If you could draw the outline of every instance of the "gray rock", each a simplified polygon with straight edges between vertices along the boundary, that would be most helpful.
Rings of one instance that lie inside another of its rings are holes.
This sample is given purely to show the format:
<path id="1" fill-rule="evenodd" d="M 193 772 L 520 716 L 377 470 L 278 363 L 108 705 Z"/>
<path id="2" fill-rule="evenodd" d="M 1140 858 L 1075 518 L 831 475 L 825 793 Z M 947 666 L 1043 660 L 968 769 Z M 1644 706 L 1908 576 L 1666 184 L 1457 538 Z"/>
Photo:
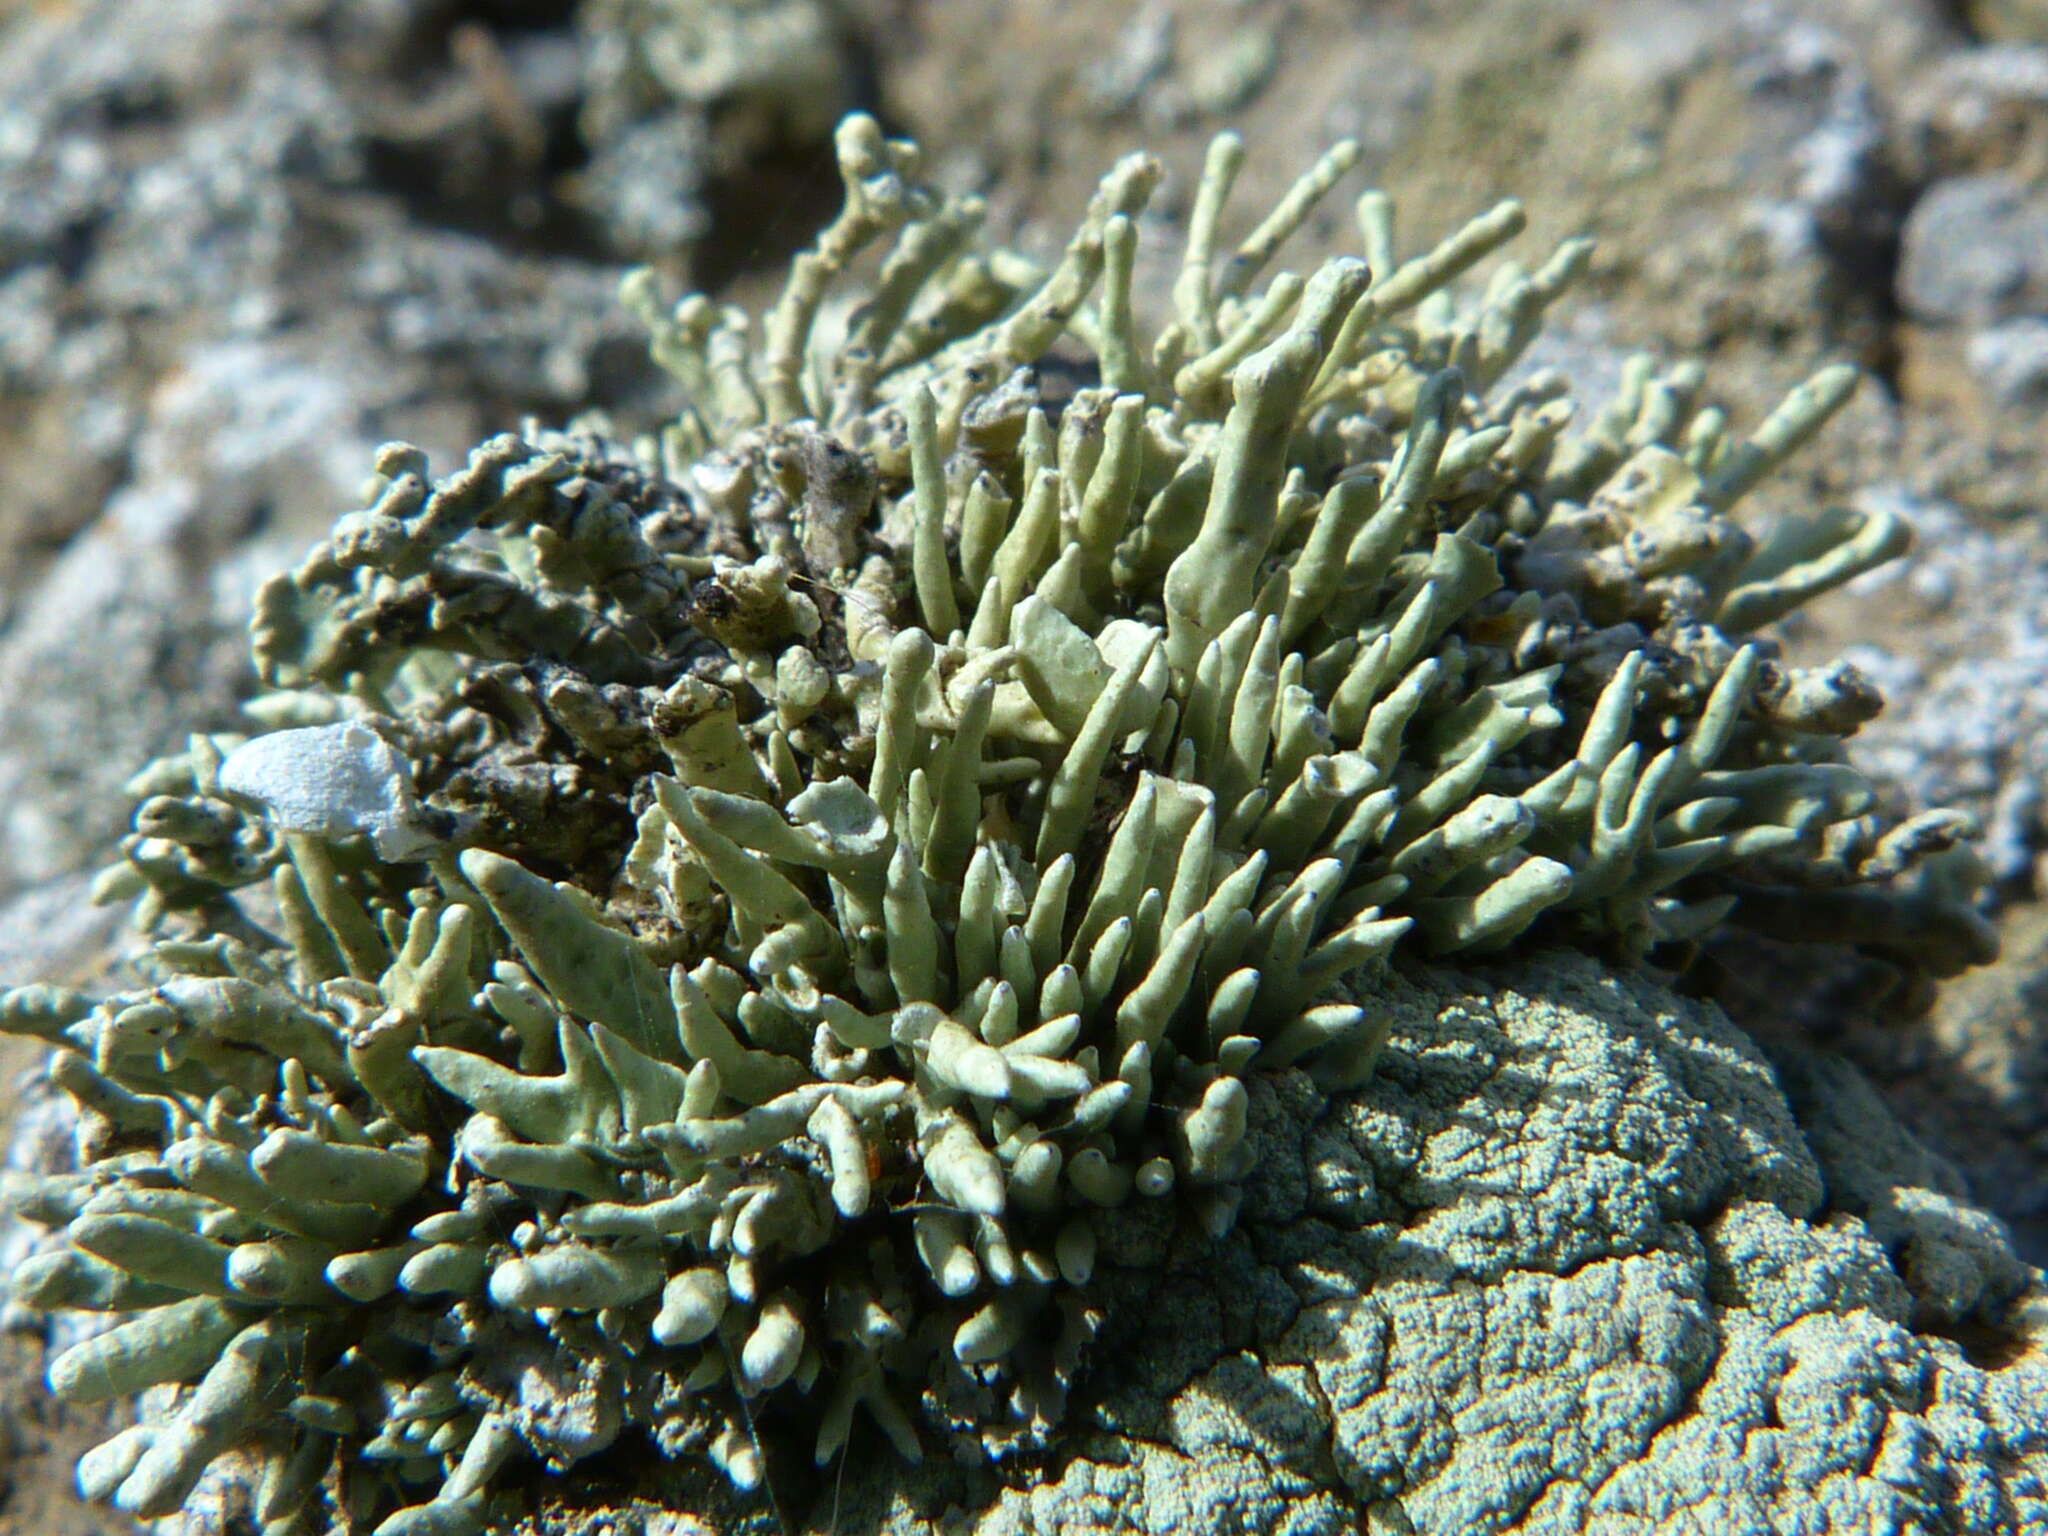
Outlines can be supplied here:
<path id="1" fill-rule="evenodd" d="M 2048 391 L 2048 316 L 2026 315 L 1978 331 L 1969 340 L 1966 356 L 1970 367 L 2001 406 L 2020 406 L 2038 402 Z"/>
<path id="2" fill-rule="evenodd" d="M 1907 172 L 1918 182 L 1927 183 L 1954 176 L 2005 168 L 2024 160 L 2048 128 L 2048 47 L 2003 44 L 1955 51 L 1910 76 L 1899 91 L 1896 132 Z"/>
<path id="3" fill-rule="evenodd" d="M 2048 309 L 2048 194 L 2005 172 L 1946 179 L 1929 189 L 1914 206 L 1904 228 L 1897 281 L 1899 302 L 1907 314 L 1924 323 L 1982 326 L 1999 319 Z"/>

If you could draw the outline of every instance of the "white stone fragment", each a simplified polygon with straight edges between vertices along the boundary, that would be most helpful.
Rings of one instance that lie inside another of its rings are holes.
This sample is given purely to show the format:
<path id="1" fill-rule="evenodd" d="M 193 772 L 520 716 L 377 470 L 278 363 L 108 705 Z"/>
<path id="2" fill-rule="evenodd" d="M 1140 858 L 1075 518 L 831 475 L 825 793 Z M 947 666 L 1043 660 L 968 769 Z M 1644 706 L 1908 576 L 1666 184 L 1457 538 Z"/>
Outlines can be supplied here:
<path id="1" fill-rule="evenodd" d="M 223 790 L 262 802 L 280 828 L 336 839 L 362 833 L 369 835 L 380 858 L 395 861 L 420 856 L 436 841 L 419 823 L 418 798 L 405 761 L 380 735 L 356 720 L 336 724 L 279 731 L 254 738 L 228 754 L 218 777 Z"/>

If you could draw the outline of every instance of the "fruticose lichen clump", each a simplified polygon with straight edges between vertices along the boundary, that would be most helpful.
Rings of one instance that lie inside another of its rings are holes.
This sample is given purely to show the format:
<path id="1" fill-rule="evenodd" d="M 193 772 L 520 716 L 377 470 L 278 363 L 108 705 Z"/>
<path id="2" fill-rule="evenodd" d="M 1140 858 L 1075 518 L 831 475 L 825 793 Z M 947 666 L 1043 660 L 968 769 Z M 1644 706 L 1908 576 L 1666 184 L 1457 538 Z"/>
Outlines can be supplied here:
<path id="1" fill-rule="evenodd" d="M 328 1519 L 400 1536 L 470 1532 L 494 1518 L 494 1477 L 519 1458 L 562 1470 L 630 1433 L 756 1486 L 782 1446 L 828 1461 L 869 1423 L 900 1453 L 1026 1458 L 1050 1445 L 1101 1316 L 1089 1285 L 1102 1226 L 1146 1205 L 1214 1233 L 1232 1222 L 1252 1074 L 1302 1068 L 1330 1092 L 1366 1079 L 1387 1026 L 1347 985 L 1394 954 L 1478 956 L 1533 937 L 1629 957 L 1696 939 L 1748 904 L 1960 964 L 1975 938 L 1966 920 L 1888 881 L 1959 831 L 1942 815 L 1887 830 L 1840 744 L 1879 704 L 1851 669 L 1784 666 L 1758 627 L 1904 547 L 1896 521 L 1829 511 L 1753 541 L 1729 509 L 1848 397 L 1850 369 L 1822 371 L 1746 438 L 1698 401 L 1700 370 L 1633 365 L 1614 401 L 1578 422 L 1561 377 L 1515 367 L 1589 248 L 1572 240 L 1533 271 L 1503 262 L 1469 303 L 1447 289 L 1522 226 L 1507 202 L 1404 262 L 1381 195 L 1358 202 L 1367 258 L 1269 275 L 1270 259 L 1358 157 L 1334 148 L 1234 247 L 1218 244 L 1241 145 L 1219 138 L 1198 184 L 1167 324 L 1142 344 L 1132 277 L 1155 160 L 1120 161 L 1049 270 L 976 243 L 980 204 L 920 185 L 913 150 L 855 116 L 838 131 L 846 200 L 762 324 L 698 296 L 667 308 L 644 274 L 626 289 L 688 402 L 657 438 L 622 443 L 601 422 L 495 437 L 439 482 L 413 447 L 383 448 L 365 508 L 259 599 L 257 737 L 201 739 L 140 775 L 135 832 L 101 894 L 142 899 L 145 985 L 103 1000 L 44 986 L 8 993 L 0 1025 L 59 1046 L 49 1075 L 79 1106 L 78 1172 L 18 1181 L 16 1208 L 64 1237 L 14 1279 L 18 1298 L 118 1319 L 53 1361 L 54 1390 L 85 1402 L 158 1390 L 144 1419 L 83 1458 L 82 1491 L 141 1517 L 171 1514 L 230 1448 L 266 1464 L 255 1513 L 268 1530 Z"/>

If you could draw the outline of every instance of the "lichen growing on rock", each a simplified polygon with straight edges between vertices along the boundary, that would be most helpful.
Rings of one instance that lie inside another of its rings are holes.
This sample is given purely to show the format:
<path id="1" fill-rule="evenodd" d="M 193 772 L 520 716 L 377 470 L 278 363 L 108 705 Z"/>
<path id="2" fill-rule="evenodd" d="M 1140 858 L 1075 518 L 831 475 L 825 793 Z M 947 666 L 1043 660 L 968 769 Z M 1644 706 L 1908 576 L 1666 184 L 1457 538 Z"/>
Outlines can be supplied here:
<path id="1" fill-rule="evenodd" d="M 103 1001 L 43 986 L 6 994 L 0 1026 L 60 1046 L 50 1074 L 80 1108 L 80 1171 L 20 1183 L 17 1208 L 65 1237 L 15 1278 L 21 1299 L 121 1318 L 51 1364 L 56 1391 L 86 1401 L 173 1385 L 172 1404 L 85 1458 L 80 1487 L 140 1517 L 173 1513 L 230 1447 L 265 1461 L 258 1520 L 293 1530 L 320 1504 L 392 1536 L 470 1532 L 491 1519 L 494 1478 L 518 1459 L 562 1470 L 632 1433 L 756 1487 L 786 1446 L 829 1462 L 867 1422 L 901 1453 L 1024 1459 L 1050 1446 L 1102 1315 L 1089 1285 L 1103 1231 L 1134 1203 L 1227 1231 L 1245 1164 L 1249 1077 L 1300 1068 L 1326 1093 L 1367 1080 L 1389 1022 L 1352 980 L 1395 954 L 1480 956 L 1534 938 L 1635 958 L 1755 909 L 1834 935 L 1854 925 L 1938 971 L 1968 963 L 1983 941 L 1966 913 L 1895 882 L 1961 828 L 1940 814 L 1888 829 L 1839 745 L 1879 703 L 1851 669 L 1784 666 L 1757 628 L 1904 547 L 1896 521 L 1823 512 L 1753 542 L 1728 511 L 1848 397 L 1852 372 L 1825 370 L 1745 438 L 1699 401 L 1699 369 L 1635 366 L 1610 405 L 1578 425 L 1562 379 L 1516 363 L 1590 252 L 1574 240 L 1532 271 L 1502 262 L 1470 305 L 1447 289 L 1522 227 L 1508 202 L 1404 262 L 1377 194 L 1357 205 L 1367 258 L 1268 275 L 1272 257 L 1358 157 L 1335 147 L 1232 250 L 1220 242 L 1240 144 L 1218 139 L 1197 189 L 1167 324 L 1141 343 L 1137 223 L 1162 170 L 1142 154 L 1120 161 L 1048 270 L 977 243 L 980 204 L 920 185 L 913 150 L 855 116 L 838 133 L 846 200 L 762 323 L 698 296 L 668 308 L 644 274 L 626 290 L 688 402 L 657 439 L 622 443 L 600 421 L 494 438 L 438 482 L 415 448 L 382 449 L 365 507 L 261 596 L 253 630 L 267 736 L 203 740 L 139 776 L 136 831 L 101 894 L 141 898 L 146 984 Z"/>

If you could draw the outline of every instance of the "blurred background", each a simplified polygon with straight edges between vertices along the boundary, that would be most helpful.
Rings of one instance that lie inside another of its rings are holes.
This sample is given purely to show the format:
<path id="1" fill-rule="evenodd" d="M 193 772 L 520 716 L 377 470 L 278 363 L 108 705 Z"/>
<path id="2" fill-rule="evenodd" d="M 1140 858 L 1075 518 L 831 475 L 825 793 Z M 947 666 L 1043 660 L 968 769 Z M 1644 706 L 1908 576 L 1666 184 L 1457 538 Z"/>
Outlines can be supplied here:
<path id="1" fill-rule="evenodd" d="M 375 443 L 403 436 L 449 471 L 487 434 L 596 407 L 635 428 L 675 404 L 613 296 L 624 268 L 653 262 L 671 282 L 758 305 L 838 201 L 828 137 L 839 114 L 860 107 L 923 143 L 934 179 L 987 192 L 996 234 L 1033 255 L 1055 249 L 1109 161 L 1142 144 L 1170 167 L 1140 242 L 1170 247 L 1208 136 L 1232 126 L 1251 151 L 1235 206 L 1260 209 L 1335 137 L 1365 146 L 1350 188 L 1392 192 L 1404 249 L 1421 248 L 1505 194 L 1528 204 L 1524 260 L 1582 231 L 1601 241 L 1591 279 L 1560 306 L 1543 350 L 1595 404 L 1632 351 L 1704 357 L 1711 396 L 1751 424 L 1818 362 L 1850 358 L 1870 373 L 1856 405 L 1746 512 L 1880 499 L 1919 527 L 1919 552 L 1824 602 L 1785 637 L 1795 657 L 1849 655 L 1892 700 L 1856 753 L 1901 810 L 1960 803 L 1982 820 L 2006 954 L 1908 1021 L 1840 977 L 1778 991 L 1731 971 L 1711 984 L 1751 1027 L 1824 1032 L 2016 1231 L 2027 1257 L 2048 1260 L 2048 921 L 2039 902 L 2048 719 L 2048 0 L 710 0 L 0 0 L 0 981 L 90 979 L 118 946 L 121 916 L 86 906 L 84 888 L 126 824 L 126 776 L 194 729 L 233 729 L 249 686 L 242 629 L 251 592 L 351 508 Z M 0 1337 L 0 1536 L 113 1529 L 69 1498 L 69 1466 L 87 1427 L 39 1396 L 39 1340 Z M 1296 269 L 1357 239 L 1340 195 L 1287 253 Z M 32 1051 L 4 1045 L 0 1081 L 34 1065 Z"/>

